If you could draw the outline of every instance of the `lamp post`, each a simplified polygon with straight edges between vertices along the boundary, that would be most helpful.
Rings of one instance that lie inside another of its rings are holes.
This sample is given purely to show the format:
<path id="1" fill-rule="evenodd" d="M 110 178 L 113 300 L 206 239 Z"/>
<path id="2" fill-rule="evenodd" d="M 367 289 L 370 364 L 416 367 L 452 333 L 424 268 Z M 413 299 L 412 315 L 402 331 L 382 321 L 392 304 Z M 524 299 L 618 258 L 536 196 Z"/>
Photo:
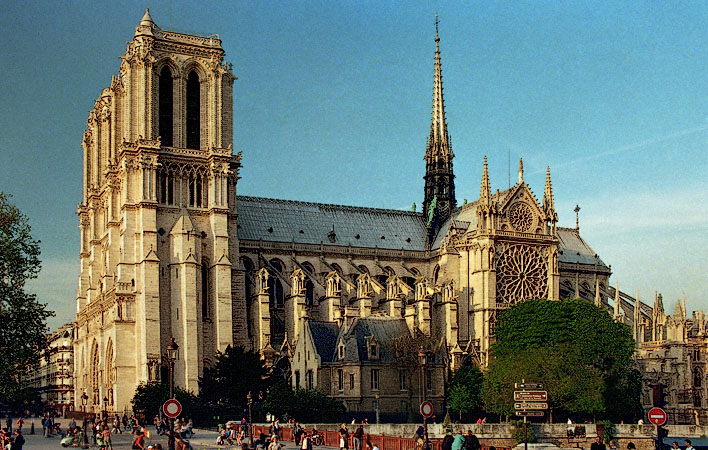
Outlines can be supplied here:
<path id="1" fill-rule="evenodd" d="M 169 393 L 170 399 L 174 399 L 174 366 L 175 362 L 178 358 L 178 351 L 179 347 L 176 343 L 173 337 L 171 337 L 169 342 L 166 347 L 166 358 L 168 365 L 169 375 Z M 174 420 L 171 416 L 169 420 L 168 446 L 169 450 L 175 450 Z"/>
<path id="2" fill-rule="evenodd" d="M 376 417 L 376 424 L 379 424 L 380 422 L 380 396 L 378 393 L 375 395 L 376 403 L 376 407 L 375 411 Z"/>
<path id="3" fill-rule="evenodd" d="M 103 401 L 103 409 L 104 409 L 103 414 L 103 418 L 107 421 L 107 416 L 108 418 L 107 412 L 108 400 L 107 396 L 104 396 Z"/>
<path id="4" fill-rule="evenodd" d="M 420 368 L 420 374 L 421 394 L 422 402 L 426 402 L 426 378 L 425 369 L 427 361 L 427 355 L 422 346 L 420 346 L 418 353 L 418 360 Z M 424 415 L 423 419 L 424 433 L 425 438 L 424 449 L 429 450 L 430 446 L 429 445 L 428 433 L 427 424 L 427 419 Z"/>
<path id="5" fill-rule="evenodd" d="M 250 390 L 247 396 L 247 401 L 249 418 L 248 421 L 249 432 L 250 444 L 250 448 L 253 449 L 253 435 L 252 414 L 252 410 L 253 398 L 251 393 Z"/>
<path id="6" fill-rule="evenodd" d="M 84 414 L 82 426 L 83 432 L 83 441 L 86 445 L 88 443 L 88 439 L 86 434 L 87 422 L 86 411 L 86 407 L 88 399 L 88 394 L 84 391 L 83 395 L 81 397 L 82 405 Z"/>

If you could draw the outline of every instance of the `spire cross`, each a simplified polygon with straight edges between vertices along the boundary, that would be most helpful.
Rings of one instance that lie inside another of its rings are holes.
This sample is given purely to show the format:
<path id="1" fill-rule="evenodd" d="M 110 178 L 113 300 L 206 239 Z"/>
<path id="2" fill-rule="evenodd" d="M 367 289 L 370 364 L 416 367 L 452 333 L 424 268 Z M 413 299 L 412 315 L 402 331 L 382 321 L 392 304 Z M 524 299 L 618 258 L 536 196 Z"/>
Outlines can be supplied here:
<path id="1" fill-rule="evenodd" d="M 435 15 L 436 19 L 435 19 L 436 37 L 438 34 L 438 30 L 439 18 L 437 12 Z"/>

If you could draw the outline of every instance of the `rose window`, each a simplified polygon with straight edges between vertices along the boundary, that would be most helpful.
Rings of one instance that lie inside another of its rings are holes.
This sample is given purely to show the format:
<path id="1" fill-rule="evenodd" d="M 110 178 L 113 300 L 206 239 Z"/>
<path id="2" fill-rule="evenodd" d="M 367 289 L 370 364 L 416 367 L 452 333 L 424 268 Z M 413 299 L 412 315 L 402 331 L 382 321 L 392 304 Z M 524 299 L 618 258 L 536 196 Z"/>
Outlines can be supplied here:
<path id="1" fill-rule="evenodd" d="M 546 298 L 548 278 L 547 261 L 545 249 L 521 245 L 502 245 L 497 248 L 497 302 L 513 304 L 526 299 Z"/>
<path id="2" fill-rule="evenodd" d="M 525 232 L 531 229 L 533 224 L 533 213 L 530 207 L 524 203 L 520 202 L 512 205 L 508 213 L 508 219 L 513 227 L 518 231 Z"/>

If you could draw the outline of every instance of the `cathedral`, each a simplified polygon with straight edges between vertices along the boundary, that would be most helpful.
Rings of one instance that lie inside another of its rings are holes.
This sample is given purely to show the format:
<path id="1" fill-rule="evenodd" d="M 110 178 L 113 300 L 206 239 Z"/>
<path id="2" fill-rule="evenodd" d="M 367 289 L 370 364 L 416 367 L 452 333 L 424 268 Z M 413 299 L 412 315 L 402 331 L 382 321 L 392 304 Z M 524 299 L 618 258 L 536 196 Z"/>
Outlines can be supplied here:
<path id="1" fill-rule="evenodd" d="M 634 312 L 636 300 L 608 285 L 611 270 L 580 236 L 577 216 L 575 227 L 559 227 L 549 168 L 540 202 L 524 179 L 523 161 L 519 162 L 517 183 L 509 189 L 495 189 L 488 176 L 486 156 L 479 154 L 480 198 L 459 206 L 455 194 L 454 156 L 445 113 L 440 42 L 436 23 L 432 115 L 427 146 L 420 145 L 426 168 L 422 212 L 239 196 L 237 190 L 242 155 L 233 153 L 233 72 L 218 38 L 189 35 L 160 29 L 146 10 L 120 64 L 119 73 L 101 93 L 90 112 L 83 138 L 83 196 L 78 208 L 81 247 L 74 348 L 76 410 L 123 412 L 140 383 L 167 379 L 164 350 L 172 337 L 179 346 L 174 382 L 184 389 L 199 392 L 198 380 L 218 352 L 234 344 L 258 351 L 270 364 L 287 364 L 294 387 L 318 387 L 343 400 L 350 411 L 402 412 L 410 408 L 417 389 L 440 409 L 448 372 L 469 361 L 485 367 L 498 313 L 523 299 L 577 297 L 593 301 L 640 331 L 639 324 L 653 309 L 644 304 L 638 321 Z M 418 365 L 427 370 L 419 380 Z M 423 359 L 410 361 L 421 351 Z"/>

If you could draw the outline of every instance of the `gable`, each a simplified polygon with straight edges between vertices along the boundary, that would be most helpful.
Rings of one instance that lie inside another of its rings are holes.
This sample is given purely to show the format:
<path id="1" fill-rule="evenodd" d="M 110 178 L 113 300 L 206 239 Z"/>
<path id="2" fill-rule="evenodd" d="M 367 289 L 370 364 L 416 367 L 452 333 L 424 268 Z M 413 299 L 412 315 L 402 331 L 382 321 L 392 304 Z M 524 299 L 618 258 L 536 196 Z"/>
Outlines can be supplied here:
<path id="1" fill-rule="evenodd" d="M 501 204 L 499 209 L 500 211 L 500 227 L 502 231 L 510 231 L 526 233 L 542 234 L 544 226 L 545 216 L 540 206 L 533 193 L 524 182 L 514 187 Z"/>

